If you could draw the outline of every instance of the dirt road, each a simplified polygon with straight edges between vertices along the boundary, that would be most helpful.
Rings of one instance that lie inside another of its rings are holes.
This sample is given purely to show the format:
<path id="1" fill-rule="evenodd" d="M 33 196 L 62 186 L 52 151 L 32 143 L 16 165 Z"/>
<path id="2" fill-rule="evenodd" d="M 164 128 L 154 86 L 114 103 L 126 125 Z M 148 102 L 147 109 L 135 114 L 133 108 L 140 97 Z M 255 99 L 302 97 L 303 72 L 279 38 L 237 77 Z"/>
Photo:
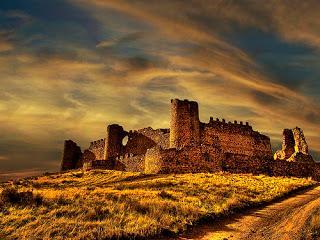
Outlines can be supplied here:
<path id="1" fill-rule="evenodd" d="M 289 198 L 258 209 L 254 209 L 243 213 L 234 215 L 233 217 L 215 222 L 207 225 L 203 225 L 196 227 L 187 234 L 181 236 L 175 239 L 183 240 L 190 239 L 214 240 L 218 239 L 225 240 L 241 239 L 258 240 L 290 240 L 311 239 L 306 235 L 306 230 L 308 222 L 308 218 L 320 207 L 320 186 L 317 186 L 311 189 L 293 196 Z"/>

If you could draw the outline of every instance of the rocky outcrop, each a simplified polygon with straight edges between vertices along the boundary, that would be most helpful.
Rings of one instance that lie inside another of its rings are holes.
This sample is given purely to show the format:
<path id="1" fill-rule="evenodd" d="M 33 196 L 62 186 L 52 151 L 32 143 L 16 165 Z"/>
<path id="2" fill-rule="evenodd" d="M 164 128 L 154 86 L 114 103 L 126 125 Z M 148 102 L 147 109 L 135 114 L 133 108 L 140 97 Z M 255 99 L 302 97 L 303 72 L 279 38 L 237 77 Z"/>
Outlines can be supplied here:
<path id="1" fill-rule="evenodd" d="M 293 129 L 284 129 L 283 134 L 283 138 L 282 149 L 276 152 L 274 156 L 275 161 L 276 160 L 284 160 L 292 162 L 313 162 L 313 159 L 308 150 L 308 146 L 304 135 L 302 129 L 296 127 Z"/>

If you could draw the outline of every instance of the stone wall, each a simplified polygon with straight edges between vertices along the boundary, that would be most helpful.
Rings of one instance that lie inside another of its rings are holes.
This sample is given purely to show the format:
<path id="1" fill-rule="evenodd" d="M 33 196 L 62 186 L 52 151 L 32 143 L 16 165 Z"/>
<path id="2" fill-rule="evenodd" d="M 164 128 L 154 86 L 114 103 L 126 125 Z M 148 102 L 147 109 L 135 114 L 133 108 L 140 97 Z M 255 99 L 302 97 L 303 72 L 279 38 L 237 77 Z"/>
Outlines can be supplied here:
<path id="1" fill-rule="evenodd" d="M 291 162 L 278 160 L 274 160 L 270 166 L 270 171 L 272 176 L 283 176 L 304 177 L 311 177 L 315 174 L 313 174 L 315 165 L 313 164 L 301 162 Z"/>
<path id="2" fill-rule="evenodd" d="M 268 157 L 263 157 L 259 158 L 246 155 L 242 154 L 234 154 L 226 153 L 225 158 L 222 164 L 222 167 L 223 171 L 227 171 L 233 173 L 243 173 L 262 174 L 266 174 L 270 175 L 270 165 L 274 161 L 272 158 Z"/>
<path id="3" fill-rule="evenodd" d="M 169 141 L 170 129 L 154 129 L 150 127 L 145 128 L 135 131 L 138 133 L 143 135 L 147 137 L 156 143 L 156 145 L 158 145 L 162 147 L 164 149 L 169 148 Z"/>
<path id="4" fill-rule="evenodd" d="M 148 150 L 145 156 L 145 173 L 185 173 L 208 172 L 213 172 L 222 170 L 222 163 L 224 156 L 223 152 L 220 149 L 206 145 L 200 146 L 191 146 L 185 147 L 181 149 L 172 148 L 168 149 L 162 149 L 161 147 L 157 146 L 154 148 Z"/>
<path id="5" fill-rule="evenodd" d="M 114 167 L 115 166 L 111 165 L 111 162 L 106 160 L 91 160 L 93 161 L 84 162 L 83 166 L 83 170 L 87 171 L 95 169 L 114 169 Z"/>
<path id="6" fill-rule="evenodd" d="M 164 148 L 168 148 L 169 144 L 169 130 L 167 129 L 157 129 L 155 130 L 150 127 L 134 131 L 129 131 L 128 136 L 128 141 L 126 145 L 122 147 L 121 155 L 129 154 L 138 155 L 145 154 L 147 150 L 148 149 L 158 145 Z"/>
<path id="7" fill-rule="evenodd" d="M 292 131 L 295 143 L 294 150 L 295 148 L 295 152 L 299 152 L 303 154 L 307 155 L 309 154 L 308 147 L 305 137 L 301 128 L 295 127 Z"/>
<path id="8" fill-rule="evenodd" d="M 283 138 L 282 149 L 277 151 L 274 155 L 274 159 L 277 160 L 283 160 L 295 162 L 306 162 L 310 163 L 314 162 L 312 156 L 309 154 L 308 147 L 305 137 L 302 130 L 300 128 L 296 127 L 293 129 L 284 129 L 283 134 Z"/>
<path id="9" fill-rule="evenodd" d="M 170 173 L 185 173 L 208 172 L 213 172 L 224 171 L 232 173 L 240 173 L 263 174 L 272 176 L 311 177 L 316 180 L 320 180 L 320 163 L 291 162 L 276 160 L 269 156 L 262 157 L 250 156 L 243 154 L 224 153 L 217 148 L 203 145 L 204 146 L 192 146 L 181 149 L 169 148 L 171 149 L 163 149 L 158 146 L 148 150 L 145 156 L 145 167 L 144 172 L 147 173 L 165 174 Z"/>
<path id="10" fill-rule="evenodd" d="M 104 157 L 101 159 L 105 160 L 114 161 L 114 158 L 120 155 L 122 155 L 122 146 L 123 148 L 122 142 L 124 137 L 127 136 L 127 132 L 123 130 L 122 126 L 115 124 L 111 124 L 113 125 L 108 125 L 107 130 L 107 134 L 105 142 L 104 151 Z"/>
<path id="11" fill-rule="evenodd" d="M 95 156 L 95 159 L 102 160 L 104 159 L 104 154 L 105 154 L 104 150 L 105 144 L 105 139 L 101 139 L 96 141 L 91 142 L 89 147 L 88 150 L 92 152 Z"/>
<path id="12" fill-rule="evenodd" d="M 121 156 L 116 158 L 114 169 L 117 170 L 121 171 L 138 172 L 144 172 L 145 156 L 144 154 L 140 155 L 133 156 L 132 154 L 125 154 L 125 156 Z"/>
<path id="13" fill-rule="evenodd" d="M 211 118 L 209 123 L 206 124 L 204 123 L 201 124 L 201 142 L 205 144 L 216 145 L 214 144 L 219 144 L 224 152 L 228 153 L 239 154 L 250 156 L 263 157 L 268 156 L 268 157 L 272 156 L 272 152 L 271 145 L 269 137 L 252 130 L 252 128 L 247 122 L 245 126 L 241 121 L 238 125 L 237 120 L 233 123 L 230 122 L 226 123 L 224 119 L 222 121 L 216 120 L 215 121 Z"/>
<path id="14" fill-rule="evenodd" d="M 81 149 L 76 143 L 71 140 L 66 140 L 64 143 L 64 148 L 62 160 L 61 165 L 61 171 L 64 171 L 74 169 L 81 167 L 82 167 L 81 157 L 82 155 Z"/>
<path id="15" fill-rule="evenodd" d="M 91 142 L 88 149 L 96 155 L 96 159 L 105 160 L 103 152 L 107 151 L 109 157 L 114 157 L 123 156 L 126 154 L 132 154 L 136 155 L 145 153 L 147 149 L 156 146 L 154 145 L 159 145 L 164 148 L 169 148 L 169 139 L 170 129 L 155 129 L 155 130 L 150 127 L 132 131 L 131 129 L 129 132 L 124 131 L 122 127 L 118 125 L 110 125 L 108 128 L 108 136 L 109 140 L 103 139 Z M 128 140 L 126 144 L 123 144 L 123 139 L 128 136 Z"/>

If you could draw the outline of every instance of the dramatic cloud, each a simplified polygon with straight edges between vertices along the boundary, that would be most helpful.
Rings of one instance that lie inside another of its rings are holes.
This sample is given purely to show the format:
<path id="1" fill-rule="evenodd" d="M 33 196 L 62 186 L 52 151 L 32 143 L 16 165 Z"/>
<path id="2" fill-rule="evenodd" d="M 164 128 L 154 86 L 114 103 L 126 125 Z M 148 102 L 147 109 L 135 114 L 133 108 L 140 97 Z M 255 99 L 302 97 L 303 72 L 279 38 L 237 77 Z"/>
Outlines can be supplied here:
<path id="1" fill-rule="evenodd" d="M 49 3 L 38 0 L 28 2 L 17 0 L 0 2 L 0 133 L 0 172 L 24 170 L 37 171 L 58 169 L 64 139 L 73 138 L 85 148 L 89 141 L 104 137 L 106 124 L 119 123 L 129 130 L 147 126 L 169 127 L 169 104 L 171 98 L 193 99 L 199 101 L 201 120 L 208 121 L 210 115 L 231 120 L 248 121 L 258 130 L 271 136 L 275 147 L 280 143 L 282 129 L 298 125 L 304 129 L 309 144 L 315 155 L 320 151 L 320 140 L 317 134 L 320 129 L 319 81 L 320 73 L 319 24 L 317 14 L 320 9 L 318 1 L 269 1 L 263 4 L 256 1 L 185 1 L 165 0 L 160 2 L 153 0 L 56 0 Z"/>

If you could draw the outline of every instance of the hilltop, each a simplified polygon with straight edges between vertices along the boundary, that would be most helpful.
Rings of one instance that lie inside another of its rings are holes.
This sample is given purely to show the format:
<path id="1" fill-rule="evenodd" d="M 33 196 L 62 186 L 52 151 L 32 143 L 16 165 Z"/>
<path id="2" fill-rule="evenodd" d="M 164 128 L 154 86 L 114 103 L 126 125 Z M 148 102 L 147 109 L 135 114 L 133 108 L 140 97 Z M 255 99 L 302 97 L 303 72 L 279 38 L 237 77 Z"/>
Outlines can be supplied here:
<path id="1" fill-rule="evenodd" d="M 1 198 L 0 209 L 0 238 L 9 239 L 30 239 L 30 235 L 36 239 L 98 239 L 140 237 L 148 237 L 167 232 L 176 233 L 185 230 L 188 225 L 196 224 L 199 220 L 229 214 L 236 209 L 247 207 L 270 201 L 296 189 L 303 188 L 314 184 L 313 180 L 300 178 L 270 177 L 262 175 L 219 173 L 178 174 L 156 175 L 106 170 L 95 170 L 90 172 L 73 171 L 62 174 L 55 174 L 19 180 L 0 185 Z"/>

